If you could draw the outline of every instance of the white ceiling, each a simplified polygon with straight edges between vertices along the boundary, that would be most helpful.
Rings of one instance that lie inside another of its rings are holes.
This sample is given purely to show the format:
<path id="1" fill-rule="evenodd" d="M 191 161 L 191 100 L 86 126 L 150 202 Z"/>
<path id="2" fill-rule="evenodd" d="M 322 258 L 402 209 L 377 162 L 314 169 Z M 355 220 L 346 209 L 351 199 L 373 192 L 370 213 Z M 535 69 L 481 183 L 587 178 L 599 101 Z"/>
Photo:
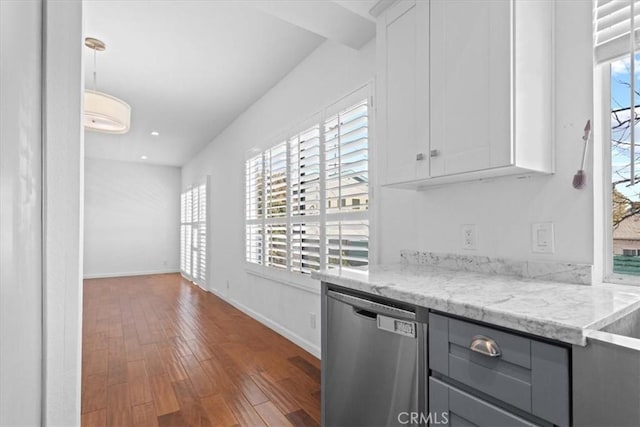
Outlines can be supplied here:
<path id="1" fill-rule="evenodd" d="M 121 98 L 132 106 L 131 131 L 123 136 L 85 132 L 85 155 L 89 157 L 182 166 L 328 37 L 356 48 L 374 35 L 375 26 L 366 13 L 376 0 L 349 0 L 330 2 L 326 0 L 307 0 L 303 2 L 315 12 L 301 14 L 298 1 L 297 11 L 284 10 L 282 5 L 270 11 L 262 1 L 186 0 L 164 0 L 104 1 L 90 0 L 84 2 L 85 36 L 99 38 L 107 44 L 107 51 L 97 53 L 97 89 Z M 85 71 L 86 87 L 92 88 L 93 52 L 85 47 Z M 321 22 L 339 15 L 340 28 Z M 158 131 L 160 136 L 150 136 L 151 131 Z"/>

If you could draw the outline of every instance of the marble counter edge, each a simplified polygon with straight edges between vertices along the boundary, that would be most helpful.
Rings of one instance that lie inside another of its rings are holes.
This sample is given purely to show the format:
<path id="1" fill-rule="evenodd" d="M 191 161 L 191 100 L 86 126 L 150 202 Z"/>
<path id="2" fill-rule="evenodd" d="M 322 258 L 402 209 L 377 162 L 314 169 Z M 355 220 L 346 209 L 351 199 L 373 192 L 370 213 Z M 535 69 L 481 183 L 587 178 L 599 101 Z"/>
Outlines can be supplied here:
<path id="1" fill-rule="evenodd" d="M 427 308 L 432 310 L 455 315 L 537 336 L 570 344 L 586 346 L 586 330 L 594 328 L 593 323 L 585 327 L 573 326 L 546 319 L 542 320 L 526 315 L 475 305 L 449 298 L 445 299 L 417 294 L 409 290 L 404 290 L 395 286 L 373 284 L 354 278 L 341 276 L 335 273 L 320 272 L 313 272 L 313 277 L 319 280 L 347 288 L 389 298 Z M 600 319 L 596 323 L 604 325 L 616 320 L 609 317 Z M 625 313 L 618 317 L 622 317 Z"/>

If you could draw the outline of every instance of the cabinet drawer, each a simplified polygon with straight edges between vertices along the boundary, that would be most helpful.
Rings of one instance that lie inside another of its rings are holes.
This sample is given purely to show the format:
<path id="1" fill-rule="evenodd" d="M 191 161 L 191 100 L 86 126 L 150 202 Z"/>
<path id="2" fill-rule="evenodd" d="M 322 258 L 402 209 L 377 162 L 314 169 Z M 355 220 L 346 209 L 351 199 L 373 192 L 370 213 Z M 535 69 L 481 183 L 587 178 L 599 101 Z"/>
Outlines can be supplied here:
<path id="1" fill-rule="evenodd" d="M 429 381 L 430 394 L 429 399 L 429 408 L 432 419 L 431 425 L 461 426 L 514 427 L 532 427 L 538 425 L 519 417 L 467 393 L 431 377 Z"/>
<path id="2" fill-rule="evenodd" d="M 429 317 L 429 368 L 515 407 L 561 426 L 569 425 L 570 402 L 569 379 L 569 354 L 566 348 L 554 345 L 476 324 L 432 313 Z M 499 354 L 491 356 L 471 350 L 471 343 L 477 339 L 482 343 L 490 342 L 499 350 Z"/>

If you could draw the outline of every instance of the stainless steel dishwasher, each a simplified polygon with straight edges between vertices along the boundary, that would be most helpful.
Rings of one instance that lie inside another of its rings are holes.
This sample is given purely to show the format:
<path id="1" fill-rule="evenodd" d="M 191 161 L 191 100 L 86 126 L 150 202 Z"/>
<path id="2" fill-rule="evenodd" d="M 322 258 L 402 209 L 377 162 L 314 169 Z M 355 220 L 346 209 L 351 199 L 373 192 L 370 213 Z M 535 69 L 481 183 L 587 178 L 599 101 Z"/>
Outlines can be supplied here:
<path id="1" fill-rule="evenodd" d="M 426 409 L 426 323 L 427 313 L 410 306 L 361 295 L 355 295 L 329 288 L 324 284 L 323 289 L 322 399 L 323 425 L 327 427 L 417 425 L 408 422 L 414 414 L 424 414 Z"/>

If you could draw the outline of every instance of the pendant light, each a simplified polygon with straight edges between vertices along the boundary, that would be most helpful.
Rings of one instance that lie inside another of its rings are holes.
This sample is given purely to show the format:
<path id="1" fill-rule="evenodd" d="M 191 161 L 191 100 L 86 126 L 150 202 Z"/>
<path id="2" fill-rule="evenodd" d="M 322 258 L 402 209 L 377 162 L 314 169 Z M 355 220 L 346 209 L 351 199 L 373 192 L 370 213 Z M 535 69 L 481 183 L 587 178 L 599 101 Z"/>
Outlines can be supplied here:
<path id="1" fill-rule="evenodd" d="M 130 128 L 130 123 L 131 109 L 129 105 L 120 99 L 102 92 L 97 91 L 96 55 L 97 51 L 103 51 L 107 48 L 104 43 L 97 39 L 89 37 L 85 39 L 85 45 L 94 51 L 93 90 L 85 89 L 84 96 L 84 126 L 86 130 L 105 133 L 116 134 L 123 134 L 128 132 Z"/>

